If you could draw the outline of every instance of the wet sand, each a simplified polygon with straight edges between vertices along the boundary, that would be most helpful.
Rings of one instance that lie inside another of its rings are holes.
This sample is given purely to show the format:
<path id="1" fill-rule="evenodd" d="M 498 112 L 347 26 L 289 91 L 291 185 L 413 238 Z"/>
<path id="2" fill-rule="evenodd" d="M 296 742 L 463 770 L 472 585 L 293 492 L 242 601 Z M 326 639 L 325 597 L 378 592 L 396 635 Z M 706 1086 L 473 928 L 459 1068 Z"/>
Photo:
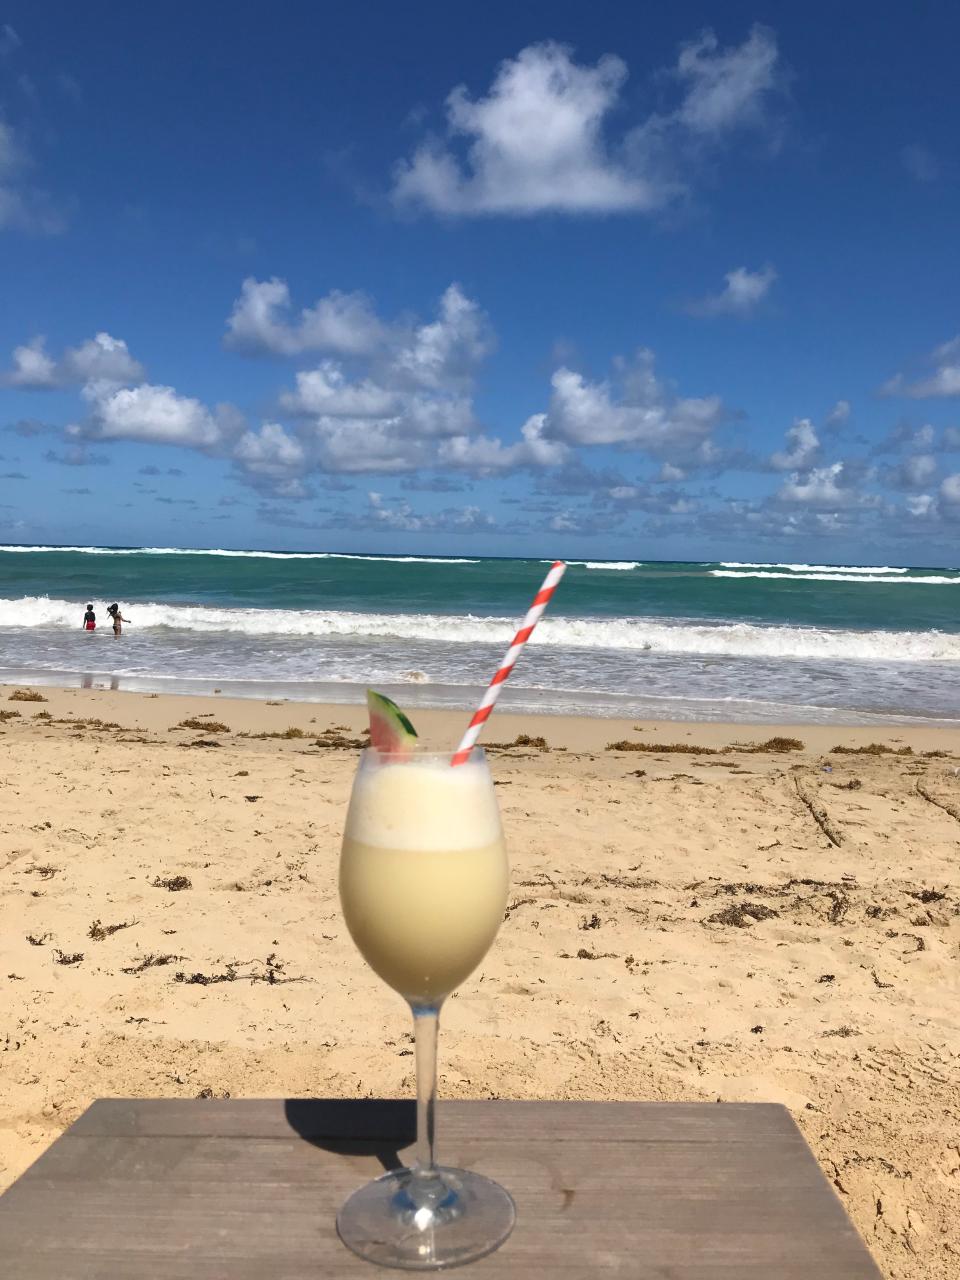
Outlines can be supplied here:
<path id="1" fill-rule="evenodd" d="M 507 745 L 521 733 L 548 745 L 508 745 L 491 751 L 512 858 L 512 892 L 504 926 L 486 962 L 444 1008 L 440 1087 L 444 1096 L 770 1100 L 787 1104 L 887 1276 L 947 1280 L 960 1274 L 960 1234 L 954 1209 L 960 1181 L 960 1032 L 957 1019 L 960 898 L 960 733 L 951 729 L 663 724 L 497 714 L 486 737 Z M 1 1184 L 9 1184 L 97 1095 L 398 1095 L 412 1092 L 413 1064 L 405 1007 L 362 964 L 340 920 L 336 891 L 338 841 L 364 715 L 356 708 L 42 689 L 43 703 L 12 701 L 0 690 L 0 722 Z M 454 743 L 463 718 L 448 712 L 417 713 L 422 737 L 440 746 Z M 795 738 L 802 750 L 725 748 Z M 874 743 L 887 751 L 833 753 Z"/>

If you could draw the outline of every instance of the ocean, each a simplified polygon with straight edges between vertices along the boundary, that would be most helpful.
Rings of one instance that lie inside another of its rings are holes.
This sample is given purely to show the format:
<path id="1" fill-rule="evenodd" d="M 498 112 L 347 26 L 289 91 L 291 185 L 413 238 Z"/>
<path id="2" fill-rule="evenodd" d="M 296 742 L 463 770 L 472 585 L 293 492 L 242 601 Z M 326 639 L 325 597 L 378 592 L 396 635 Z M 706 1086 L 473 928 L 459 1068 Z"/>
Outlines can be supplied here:
<path id="1" fill-rule="evenodd" d="M 546 569 L 543 560 L 140 548 L 0 547 L 0 680 L 130 689 L 355 702 L 370 683 L 412 706 L 470 706 L 496 666 Z M 572 560 L 560 589 L 505 690 L 503 702 L 517 709 L 683 720 L 831 723 L 960 721 L 960 570 L 855 565 Z M 115 600 L 131 623 L 115 641 L 104 608 Z M 91 635 L 80 630 L 88 600 L 98 612 L 99 629 Z"/>

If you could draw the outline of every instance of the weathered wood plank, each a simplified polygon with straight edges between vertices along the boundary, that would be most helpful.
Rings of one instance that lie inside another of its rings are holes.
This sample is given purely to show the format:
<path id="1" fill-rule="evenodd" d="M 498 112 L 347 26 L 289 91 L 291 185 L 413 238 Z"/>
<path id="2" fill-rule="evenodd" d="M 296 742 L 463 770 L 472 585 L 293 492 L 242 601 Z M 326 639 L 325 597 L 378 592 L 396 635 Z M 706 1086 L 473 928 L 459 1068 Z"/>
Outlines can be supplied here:
<path id="1" fill-rule="evenodd" d="M 804 1142 L 787 1110 L 779 1104 L 741 1103 L 578 1102 L 466 1101 L 439 1101 L 438 1126 L 442 1134 L 486 1132 L 509 1137 L 514 1126 L 522 1126 L 525 1133 L 541 1129 L 555 1141 L 617 1137 L 627 1141 L 665 1140 L 702 1142 L 761 1141 L 782 1133 Z M 71 1134 L 94 1135 L 289 1137 L 292 1130 L 304 1137 L 415 1139 L 415 1110 L 412 1100 L 356 1099 L 352 1100 L 268 1099 L 195 1100 L 194 1099 L 100 1099 L 72 1125 Z"/>
<path id="2" fill-rule="evenodd" d="M 38 1201 L 57 1192 L 72 1196 L 78 1185 L 96 1181 L 104 1194 L 132 1203 L 144 1190 L 175 1180 L 178 1196 L 211 1200 L 223 1193 L 229 1206 L 230 1174 L 242 1172 L 246 1197 L 257 1202 L 281 1188 L 311 1187 L 315 1195 L 330 1187 L 346 1191 L 381 1172 L 387 1162 L 353 1152 L 341 1155 L 270 1140 L 180 1139 L 101 1140 L 77 1139 L 63 1145 L 59 1159 L 21 1182 L 16 1197 Z M 686 1148 L 654 1143 L 630 1172 L 632 1193 L 648 1198 L 634 1213 L 639 1222 L 649 1205 L 656 1218 L 664 1201 L 694 1203 L 707 1215 L 715 1205 L 723 1216 L 757 1195 L 765 1203 L 764 1230 L 777 1218 L 792 1230 L 800 1217 L 826 1229 L 846 1227 L 840 1204 L 825 1202 L 808 1170 L 773 1148 L 760 1160 L 743 1145 L 694 1164 Z M 522 1150 L 476 1141 L 452 1149 L 451 1159 L 496 1177 L 519 1179 L 547 1206 L 554 1201 L 562 1209 L 573 1193 L 596 1217 L 618 1212 L 617 1202 L 623 1167 L 635 1159 L 636 1149 L 579 1143 L 565 1145 L 561 1159 L 549 1141 L 529 1141 Z M 89 1143 L 111 1143 L 92 1150 Z"/>
<path id="3" fill-rule="evenodd" d="M 443 1155 L 504 1181 L 518 1202 L 518 1226 L 505 1247 L 471 1268 L 480 1277 L 634 1277 L 646 1280 L 880 1280 L 877 1271 L 787 1112 L 775 1105 L 492 1103 L 447 1103 L 439 1130 Z M 408 1135 L 409 1104 L 381 1103 L 181 1102 L 153 1100 L 98 1103 L 0 1199 L 0 1250 L 6 1273 L 25 1280 L 283 1280 L 370 1276 L 373 1270 L 342 1248 L 333 1229 L 336 1209 L 350 1191 L 391 1161 Z M 314 1134 L 305 1140 L 289 1121 Z"/>

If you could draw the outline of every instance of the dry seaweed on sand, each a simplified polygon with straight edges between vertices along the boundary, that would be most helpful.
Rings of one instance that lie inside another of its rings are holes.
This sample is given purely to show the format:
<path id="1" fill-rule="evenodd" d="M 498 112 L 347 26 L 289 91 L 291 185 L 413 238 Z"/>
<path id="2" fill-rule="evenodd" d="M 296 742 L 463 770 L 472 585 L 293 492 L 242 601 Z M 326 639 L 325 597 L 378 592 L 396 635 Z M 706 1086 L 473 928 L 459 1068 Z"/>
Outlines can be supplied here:
<path id="1" fill-rule="evenodd" d="M 913 747 L 907 746 L 897 748 L 884 744 L 874 742 L 863 746 L 851 746 L 837 745 L 831 749 L 830 754 L 862 755 L 870 755 L 877 756 L 886 754 L 904 756 L 913 755 Z"/>
<path id="2" fill-rule="evenodd" d="M 738 753 L 752 754 L 763 753 L 781 753 L 804 750 L 805 744 L 799 739 L 783 736 L 775 736 L 761 743 L 737 743 L 721 748 L 716 748 L 690 743 L 663 743 L 635 742 L 631 740 L 622 740 L 607 744 L 605 749 L 609 751 L 634 751 L 654 754 L 665 753 L 700 755 L 712 755 Z"/>
<path id="3" fill-rule="evenodd" d="M 219 974 L 206 974 L 199 972 L 188 974 L 179 970 L 174 976 L 174 981 L 178 983 L 184 983 L 188 985 L 201 985 L 206 986 L 220 983 L 236 981 L 238 976 L 234 966 L 228 965 L 225 973 Z"/>
<path id="4" fill-rule="evenodd" d="M 166 966 L 184 958 L 173 954 L 161 954 L 149 953 L 134 965 L 122 967 L 121 972 L 134 975 L 141 973 L 150 968 Z"/>
<path id="5" fill-rule="evenodd" d="M 301 739 L 309 736 L 304 730 L 296 726 L 290 726 L 282 731 L 267 731 L 254 733 L 246 732 L 241 732 L 236 736 L 253 740 L 276 739 L 286 740 Z"/>
<path id="6" fill-rule="evenodd" d="M 276 953 L 272 953 L 263 961 L 232 961 L 226 963 L 224 972 L 208 974 L 198 971 L 191 973 L 179 971 L 174 975 L 174 981 L 181 984 L 206 986 L 238 981 L 275 985 L 313 981 L 305 976 L 288 976 L 285 972 L 285 963 L 280 960 Z M 251 972 L 243 974 L 237 971 L 243 966 L 259 966 Z"/>
<path id="7" fill-rule="evenodd" d="M 205 717 L 192 717 L 183 720 L 176 725 L 171 727 L 171 732 L 182 729 L 190 729 L 210 734 L 231 733 L 230 727 L 219 721 Z"/>
<path id="8" fill-rule="evenodd" d="M 105 721 L 100 718 L 80 718 L 68 717 L 56 718 L 50 717 L 46 723 L 69 726 L 68 727 L 79 729 L 92 729 L 101 731 L 114 730 L 119 730 L 123 728 L 119 723 Z"/>
<path id="9" fill-rule="evenodd" d="M 722 924 L 742 928 L 751 926 L 756 922 L 778 917 L 779 912 L 762 904 L 747 902 L 737 904 L 733 904 L 706 918 L 703 923 L 710 924 Z"/>
<path id="10" fill-rule="evenodd" d="M 923 904 L 933 903 L 943 901 L 947 897 L 946 893 L 932 889 L 925 888 L 914 891 L 908 891 L 908 896 Z"/>
<path id="11" fill-rule="evenodd" d="M 177 892 L 192 888 L 192 883 L 189 878 L 183 875 L 177 875 L 177 876 L 166 878 L 155 877 L 151 883 L 153 887 L 164 888 L 171 892 Z"/>
<path id="12" fill-rule="evenodd" d="M 360 739 L 348 737 L 333 729 L 326 729 L 316 739 L 313 744 L 316 748 L 337 749 L 363 749 L 369 745 L 366 736 Z"/>
<path id="13" fill-rule="evenodd" d="M 560 959 L 566 959 L 597 960 L 609 958 L 620 958 L 617 953 L 608 952 L 604 953 L 600 952 L 593 952 L 586 948 L 580 948 L 575 955 L 565 952 L 558 953 Z"/>
<path id="14" fill-rule="evenodd" d="M 94 940 L 99 941 L 103 940 L 119 931 L 129 928 L 136 924 L 137 920 L 126 921 L 115 924 L 104 926 L 98 918 L 91 925 L 88 931 L 88 937 Z"/>
<path id="15" fill-rule="evenodd" d="M 37 691 L 32 689 L 25 689 L 18 688 L 11 691 L 7 701 L 22 702 L 46 703 L 48 699 Z"/>
<path id="16" fill-rule="evenodd" d="M 544 736 L 532 736 L 525 734 L 519 734 L 513 742 L 490 742 L 485 744 L 484 749 L 488 751 L 505 750 L 521 747 L 533 748 L 542 752 L 549 752 L 550 748 Z"/>

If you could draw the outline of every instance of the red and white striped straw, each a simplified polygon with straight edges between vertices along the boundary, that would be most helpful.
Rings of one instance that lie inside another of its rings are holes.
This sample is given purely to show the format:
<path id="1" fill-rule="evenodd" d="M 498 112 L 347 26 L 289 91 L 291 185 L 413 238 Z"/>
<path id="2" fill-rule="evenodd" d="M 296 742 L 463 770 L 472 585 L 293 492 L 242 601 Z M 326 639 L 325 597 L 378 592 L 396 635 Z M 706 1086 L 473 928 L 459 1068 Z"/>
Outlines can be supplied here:
<path id="1" fill-rule="evenodd" d="M 566 569 L 566 563 L 558 560 L 554 562 L 532 603 L 499 668 L 493 677 L 451 761 L 452 766 L 460 765 L 467 761 L 485 723 L 492 711 L 503 685 L 511 673 L 525 645 L 548 604 Z"/>

